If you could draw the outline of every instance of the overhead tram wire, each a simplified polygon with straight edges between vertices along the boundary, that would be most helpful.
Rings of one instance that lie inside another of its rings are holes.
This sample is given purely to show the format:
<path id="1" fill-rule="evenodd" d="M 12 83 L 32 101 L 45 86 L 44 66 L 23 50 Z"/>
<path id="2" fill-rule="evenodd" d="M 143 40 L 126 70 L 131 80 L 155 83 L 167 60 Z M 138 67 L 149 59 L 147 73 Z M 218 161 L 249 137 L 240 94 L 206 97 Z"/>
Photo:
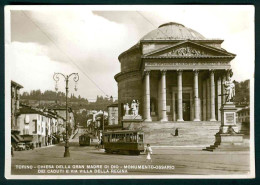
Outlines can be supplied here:
<path id="1" fill-rule="evenodd" d="M 40 26 L 36 23 L 22 10 L 23 14 L 39 29 L 50 41 L 54 44 L 57 49 L 69 59 L 69 61 L 77 67 L 91 82 L 103 93 L 104 93 L 104 95 L 108 96 L 103 89 L 98 86 L 98 84 L 87 75 L 84 70 L 82 70 L 80 66 L 73 61 L 71 57 L 64 52 L 63 51 L 63 50 L 59 48 L 59 47 L 47 33 L 42 30 Z"/>
<path id="2" fill-rule="evenodd" d="M 147 18 L 141 13 L 139 11 L 135 11 L 140 15 L 148 22 L 153 26 L 155 27 L 153 28 L 157 28 L 157 26 L 156 26 Z M 162 31 L 162 30 L 158 29 L 159 31 L 167 37 L 170 37 L 166 34 Z"/>

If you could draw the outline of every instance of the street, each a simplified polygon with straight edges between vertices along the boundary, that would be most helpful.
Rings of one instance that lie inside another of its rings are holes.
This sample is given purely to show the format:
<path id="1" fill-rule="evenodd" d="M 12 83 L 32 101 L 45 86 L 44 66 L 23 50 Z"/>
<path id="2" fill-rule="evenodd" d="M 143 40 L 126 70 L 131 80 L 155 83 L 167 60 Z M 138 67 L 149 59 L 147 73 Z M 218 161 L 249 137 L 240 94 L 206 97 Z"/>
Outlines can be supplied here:
<path id="1" fill-rule="evenodd" d="M 142 154 L 138 156 L 123 155 L 115 154 L 107 154 L 101 149 L 97 149 L 94 147 L 80 147 L 75 144 L 70 147 L 70 158 L 64 158 L 64 145 L 58 145 L 42 148 L 37 148 L 33 150 L 21 151 L 15 151 L 12 160 L 12 175 L 37 175 L 41 174 L 54 175 L 91 175 L 95 174 L 102 175 L 167 175 L 175 174 L 182 175 L 230 175 L 234 174 L 239 175 L 247 174 L 250 168 L 249 163 L 249 152 L 214 152 L 202 151 L 202 148 L 198 148 L 194 147 L 190 148 L 162 147 L 153 147 L 152 162 L 146 162 L 146 155 Z"/>

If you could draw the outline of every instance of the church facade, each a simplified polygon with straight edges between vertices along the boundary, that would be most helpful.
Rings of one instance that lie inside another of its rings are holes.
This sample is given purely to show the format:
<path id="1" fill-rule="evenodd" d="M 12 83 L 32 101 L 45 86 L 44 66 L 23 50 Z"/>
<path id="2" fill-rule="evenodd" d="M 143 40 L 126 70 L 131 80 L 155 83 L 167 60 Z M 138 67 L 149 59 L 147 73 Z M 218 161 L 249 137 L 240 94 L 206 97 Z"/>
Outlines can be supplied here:
<path id="1" fill-rule="evenodd" d="M 159 121 L 164 122 L 170 121 L 177 122 L 193 121 L 197 122 L 202 121 L 220 121 L 221 117 L 220 110 L 221 105 L 225 102 L 224 87 L 224 82 L 231 72 L 232 74 L 230 61 L 235 58 L 235 54 L 228 52 L 220 46 L 224 40 L 206 38 L 199 33 L 178 23 L 170 22 L 160 26 L 146 35 L 135 45 L 120 55 L 119 59 L 121 66 L 121 72 L 115 75 L 115 79 L 118 84 L 118 114 L 119 122 L 123 121 L 124 111 L 124 106 L 126 103 L 131 104 L 132 100 L 136 100 L 140 101 L 139 112 L 145 122 Z"/>

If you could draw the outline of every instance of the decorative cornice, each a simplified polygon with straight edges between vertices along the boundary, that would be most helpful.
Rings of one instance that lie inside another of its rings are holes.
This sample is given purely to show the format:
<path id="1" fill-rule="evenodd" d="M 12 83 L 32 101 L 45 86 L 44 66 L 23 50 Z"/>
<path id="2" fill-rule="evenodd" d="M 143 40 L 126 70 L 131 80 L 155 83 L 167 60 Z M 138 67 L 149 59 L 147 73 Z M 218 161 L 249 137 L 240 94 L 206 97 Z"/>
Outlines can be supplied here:
<path id="1" fill-rule="evenodd" d="M 121 72 L 115 75 L 114 78 L 118 83 L 119 79 L 119 78 L 123 77 L 127 77 L 129 75 L 134 75 L 132 74 L 141 75 L 141 71 L 139 70 L 132 70 L 130 71 Z"/>
<path id="2" fill-rule="evenodd" d="M 194 74 L 198 75 L 199 74 L 199 70 L 197 69 L 193 69 Z"/>
<path id="3" fill-rule="evenodd" d="M 180 59 L 186 59 L 184 58 L 190 59 L 195 58 L 210 59 L 222 59 L 226 58 L 228 59 L 232 59 L 235 57 L 233 56 L 213 56 L 205 55 L 195 56 L 197 55 L 191 56 L 179 56 L 175 55 L 177 56 L 143 56 L 140 58 L 147 59 L 171 59 L 175 58 Z"/>
<path id="4" fill-rule="evenodd" d="M 178 75 L 182 75 L 183 70 L 181 69 L 177 69 L 177 73 Z"/>
<path id="5" fill-rule="evenodd" d="M 159 57 L 165 57 L 165 56 L 150 56 L 156 54 L 156 53 L 160 53 L 164 51 L 168 50 L 172 48 L 173 49 L 177 47 L 182 45 L 187 44 L 193 45 L 198 47 L 207 49 L 215 52 L 222 53 L 225 55 L 223 56 L 217 56 L 220 57 L 231 57 L 233 58 L 237 55 L 228 52 L 224 50 L 210 46 L 197 43 L 190 40 L 184 40 L 186 41 L 179 42 L 173 45 L 167 46 L 154 51 L 152 51 L 142 56 L 142 58 Z M 198 55 L 195 55 L 191 57 L 195 57 Z M 203 57 L 205 56 L 203 55 L 202 55 Z M 207 56 L 205 57 L 210 57 L 208 56 Z M 177 56 L 179 56 L 178 54 Z"/>
<path id="6" fill-rule="evenodd" d="M 144 69 L 144 75 L 149 75 L 150 74 L 150 70 Z"/>
<path id="7" fill-rule="evenodd" d="M 160 70 L 161 74 L 165 75 L 167 71 L 166 69 L 162 69 Z"/>

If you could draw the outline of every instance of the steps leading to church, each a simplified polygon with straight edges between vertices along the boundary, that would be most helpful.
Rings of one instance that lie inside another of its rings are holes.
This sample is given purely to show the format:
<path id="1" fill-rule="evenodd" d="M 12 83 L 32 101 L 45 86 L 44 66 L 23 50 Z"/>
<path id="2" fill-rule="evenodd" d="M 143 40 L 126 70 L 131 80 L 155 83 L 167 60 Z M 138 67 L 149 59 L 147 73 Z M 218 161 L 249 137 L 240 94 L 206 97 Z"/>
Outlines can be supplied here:
<path id="1" fill-rule="evenodd" d="M 220 122 L 211 122 L 207 121 L 199 122 L 191 122 L 193 121 L 185 122 L 161 122 L 158 121 L 154 122 L 132 123 L 124 123 L 124 128 L 132 130 L 143 130 L 145 134 L 144 142 L 152 145 L 163 146 L 202 146 L 200 145 L 209 146 L 215 142 L 215 135 L 219 130 Z M 176 127 L 178 130 L 178 136 L 174 136 Z"/>

